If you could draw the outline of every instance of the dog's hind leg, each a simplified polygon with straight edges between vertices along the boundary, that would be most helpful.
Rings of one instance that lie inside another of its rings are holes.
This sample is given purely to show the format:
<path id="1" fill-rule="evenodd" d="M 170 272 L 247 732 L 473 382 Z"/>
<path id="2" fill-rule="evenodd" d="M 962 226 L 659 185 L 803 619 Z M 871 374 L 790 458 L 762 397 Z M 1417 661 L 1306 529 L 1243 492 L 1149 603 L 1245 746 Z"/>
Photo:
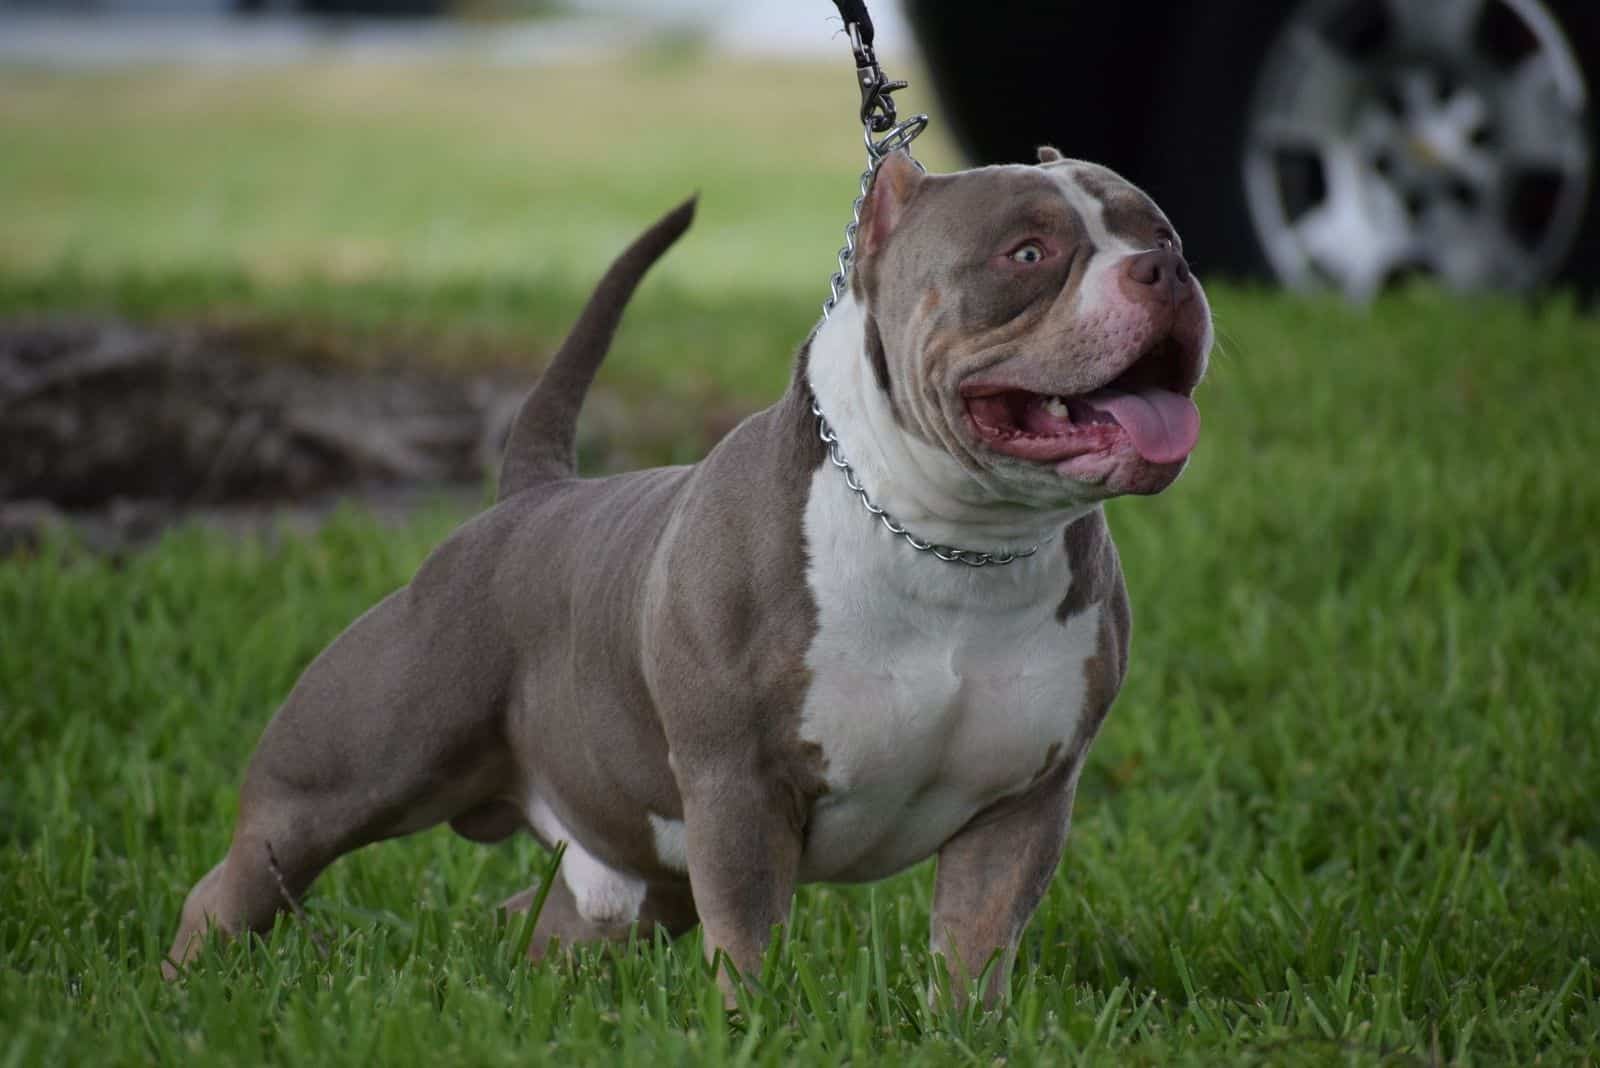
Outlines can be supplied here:
<path id="1" fill-rule="evenodd" d="M 501 728 L 510 657 L 470 597 L 431 599 L 425 608 L 410 586 L 394 594 L 351 627 L 310 666 L 263 735 L 246 772 L 233 839 L 226 856 L 189 893 L 164 971 L 169 978 L 198 952 L 210 928 L 229 936 L 269 929 L 277 913 L 291 907 L 322 870 L 341 855 L 380 839 L 411 833 L 474 810 L 505 790 L 513 775 Z"/>

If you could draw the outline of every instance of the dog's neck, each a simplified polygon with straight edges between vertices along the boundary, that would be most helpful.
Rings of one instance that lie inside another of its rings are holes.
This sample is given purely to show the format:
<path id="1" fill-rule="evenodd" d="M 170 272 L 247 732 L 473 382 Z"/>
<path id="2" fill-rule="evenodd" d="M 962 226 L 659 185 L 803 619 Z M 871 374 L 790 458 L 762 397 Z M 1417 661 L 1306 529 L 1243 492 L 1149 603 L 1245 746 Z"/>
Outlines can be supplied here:
<path id="1" fill-rule="evenodd" d="M 901 425 L 875 375 L 866 351 L 864 310 L 856 296 L 848 291 L 813 335 L 809 350 L 807 372 L 810 387 L 839 440 L 840 450 L 875 503 L 920 539 L 958 548 L 991 552 L 1024 551 L 1059 532 L 1065 525 L 1095 509 L 1095 504 L 1046 509 L 998 496 L 992 484 L 965 468 L 944 450 L 934 446 Z M 828 466 L 824 476 L 843 478 L 843 473 Z"/>

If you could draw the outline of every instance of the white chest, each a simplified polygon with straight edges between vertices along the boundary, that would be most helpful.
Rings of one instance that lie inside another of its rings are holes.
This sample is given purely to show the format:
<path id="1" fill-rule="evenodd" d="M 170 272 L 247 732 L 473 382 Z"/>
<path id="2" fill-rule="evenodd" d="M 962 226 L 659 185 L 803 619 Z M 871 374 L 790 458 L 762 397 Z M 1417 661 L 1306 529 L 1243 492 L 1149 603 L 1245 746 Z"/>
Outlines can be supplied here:
<path id="1" fill-rule="evenodd" d="M 802 737 L 822 747 L 828 791 L 813 808 L 800 875 L 806 880 L 859 880 L 880 878 L 929 856 L 982 808 L 1025 787 L 1072 737 L 1085 701 L 1085 661 L 1096 652 L 1099 624 L 1097 608 L 1061 623 L 1055 612 L 1071 580 L 1065 555 L 1057 544 L 1029 560 L 1005 568 L 973 569 L 942 563 L 871 526 L 836 471 L 826 465 L 815 475 L 804 522 L 813 561 L 808 577 L 818 608 L 818 632 L 807 658 L 813 679 L 802 712 Z"/>

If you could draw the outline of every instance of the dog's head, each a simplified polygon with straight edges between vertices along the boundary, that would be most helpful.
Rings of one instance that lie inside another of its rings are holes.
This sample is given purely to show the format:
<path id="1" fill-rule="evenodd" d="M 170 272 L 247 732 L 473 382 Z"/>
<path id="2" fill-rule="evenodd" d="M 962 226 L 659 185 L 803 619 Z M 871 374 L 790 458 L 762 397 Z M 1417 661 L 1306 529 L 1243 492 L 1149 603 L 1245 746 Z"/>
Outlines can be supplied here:
<path id="1" fill-rule="evenodd" d="M 1204 372 L 1213 331 L 1203 288 L 1189 271 L 1174 227 L 1149 197 L 1105 167 L 1066 159 L 1047 147 L 1038 166 L 998 166 L 945 175 L 925 175 L 901 152 L 881 163 L 863 208 L 853 286 L 865 309 L 867 354 L 901 428 L 948 453 L 972 474 L 1010 498 L 1052 504 L 1160 492 L 1178 476 L 1197 441 L 1200 418 L 1191 397 Z"/>

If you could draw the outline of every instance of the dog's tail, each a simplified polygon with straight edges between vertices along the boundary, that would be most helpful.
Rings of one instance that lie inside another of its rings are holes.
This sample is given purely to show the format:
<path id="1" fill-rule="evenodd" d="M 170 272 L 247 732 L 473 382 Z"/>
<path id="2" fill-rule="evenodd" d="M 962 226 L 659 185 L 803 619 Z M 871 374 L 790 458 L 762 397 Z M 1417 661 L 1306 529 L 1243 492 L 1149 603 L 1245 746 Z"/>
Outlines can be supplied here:
<path id="1" fill-rule="evenodd" d="M 569 334 L 520 409 L 510 431 L 499 482 L 498 499 L 502 500 L 528 487 L 551 480 L 570 477 L 576 473 L 575 427 L 583 400 L 608 350 L 627 302 L 649 267 L 685 232 L 693 219 L 697 197 L 691 197 L 652 225 L 616 259 L 601 280 Z"/>

